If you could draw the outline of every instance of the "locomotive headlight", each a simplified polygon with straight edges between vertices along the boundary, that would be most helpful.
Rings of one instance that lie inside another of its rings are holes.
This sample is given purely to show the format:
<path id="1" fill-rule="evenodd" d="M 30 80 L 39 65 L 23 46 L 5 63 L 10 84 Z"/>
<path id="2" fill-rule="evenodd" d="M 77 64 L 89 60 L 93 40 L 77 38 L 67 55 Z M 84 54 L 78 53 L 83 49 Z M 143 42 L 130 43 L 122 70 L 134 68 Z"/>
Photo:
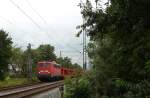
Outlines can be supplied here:
<path id="1" fill-rule="evenodd" d="M 45 72 L 50 73 L 47 69 Z"/>
<path id="2" fill-rule="evenodd" d="M 46 69 L 45 72 L 48 72 Z"/>

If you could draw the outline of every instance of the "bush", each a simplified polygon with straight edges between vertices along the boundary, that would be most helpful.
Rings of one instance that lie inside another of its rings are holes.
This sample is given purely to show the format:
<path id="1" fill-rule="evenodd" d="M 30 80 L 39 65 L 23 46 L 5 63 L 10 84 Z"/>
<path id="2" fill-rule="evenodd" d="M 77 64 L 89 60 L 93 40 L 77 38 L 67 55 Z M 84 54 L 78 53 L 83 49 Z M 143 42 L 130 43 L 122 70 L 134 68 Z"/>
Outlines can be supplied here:
<path id="1" fill-rule="evenodd" d="M 65 80 L 65 91 L 64 98 L 92 98 L 90 97 L 91 93 L 90 88 L 90 83 L 88 79 L 86 77 L 82 76 L 83 77 L 71 78 L 73 79 L 70 78 Z"/>

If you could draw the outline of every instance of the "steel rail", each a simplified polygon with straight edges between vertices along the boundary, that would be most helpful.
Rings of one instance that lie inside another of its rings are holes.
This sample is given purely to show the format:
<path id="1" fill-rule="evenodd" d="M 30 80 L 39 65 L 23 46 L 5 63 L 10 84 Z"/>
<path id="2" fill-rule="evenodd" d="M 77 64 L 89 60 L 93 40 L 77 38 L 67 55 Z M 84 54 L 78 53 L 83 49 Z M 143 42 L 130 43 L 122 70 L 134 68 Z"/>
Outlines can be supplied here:
<path id="1" fill-rule="evenodd" d="M 0 91 L 0 98 L 28 98 L 25 96 L 28 96 L 38 93 L 48 90 L 59 87 L 63 86 L 63 81 L 59 81 L 55 82 L 49 83 L 44 83 L 36 85 L 24 87 L 8 90 Z"/>
<path id="2" fill-rule="evenodd" d="M 6 90 L 14 89 L 24 87 L 36 85 L 43 83 L 41 82 L 31 82 L 30 84 L 28 83 L 21 84 L 12 86 L 4 87 L 0 87 L 0 92 Z"/>

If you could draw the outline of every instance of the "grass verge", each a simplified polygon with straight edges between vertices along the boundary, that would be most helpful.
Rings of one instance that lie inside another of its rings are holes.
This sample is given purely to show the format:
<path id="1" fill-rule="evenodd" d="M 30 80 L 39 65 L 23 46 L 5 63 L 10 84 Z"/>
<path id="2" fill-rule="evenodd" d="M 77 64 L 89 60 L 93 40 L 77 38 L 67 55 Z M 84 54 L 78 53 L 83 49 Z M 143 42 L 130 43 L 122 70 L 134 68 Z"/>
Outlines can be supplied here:
<path id="1" fill-rule="evenodd" d="M 32 79 L 33 80 L 29 80 L 26 78 L 10 78 L 3 81 L 0 81 L 0 88 L 8 87 L 20 85 L 27 84 L 38 81 L 36 78 Z"/>

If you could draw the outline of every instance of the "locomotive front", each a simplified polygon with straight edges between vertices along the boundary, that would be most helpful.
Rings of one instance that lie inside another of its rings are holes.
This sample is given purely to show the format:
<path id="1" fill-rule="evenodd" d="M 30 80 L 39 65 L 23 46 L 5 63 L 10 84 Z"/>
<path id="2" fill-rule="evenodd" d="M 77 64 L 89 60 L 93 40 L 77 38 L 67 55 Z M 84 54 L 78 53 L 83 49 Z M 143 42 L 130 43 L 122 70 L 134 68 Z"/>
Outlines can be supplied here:
<path id="1" fill-rule="evenodd" d="M 38 62 L 37 67 L 37 76 L 40 81 L 47 81 L 58 80 L 62 79 L 61 70 L 61 69 L 56 63 L 47 61 L 42 61 L 44 62 Z"/>
<path id="2" fill-rule="evenodd" d="M 43 81 L 50 80 L 51 76 L 51 73 L 50 66 L 51 68 L 50 64 L 51 66 L 50 62 L 38 62 L 37 67 L 37 76 L 40 81 Z"/>

